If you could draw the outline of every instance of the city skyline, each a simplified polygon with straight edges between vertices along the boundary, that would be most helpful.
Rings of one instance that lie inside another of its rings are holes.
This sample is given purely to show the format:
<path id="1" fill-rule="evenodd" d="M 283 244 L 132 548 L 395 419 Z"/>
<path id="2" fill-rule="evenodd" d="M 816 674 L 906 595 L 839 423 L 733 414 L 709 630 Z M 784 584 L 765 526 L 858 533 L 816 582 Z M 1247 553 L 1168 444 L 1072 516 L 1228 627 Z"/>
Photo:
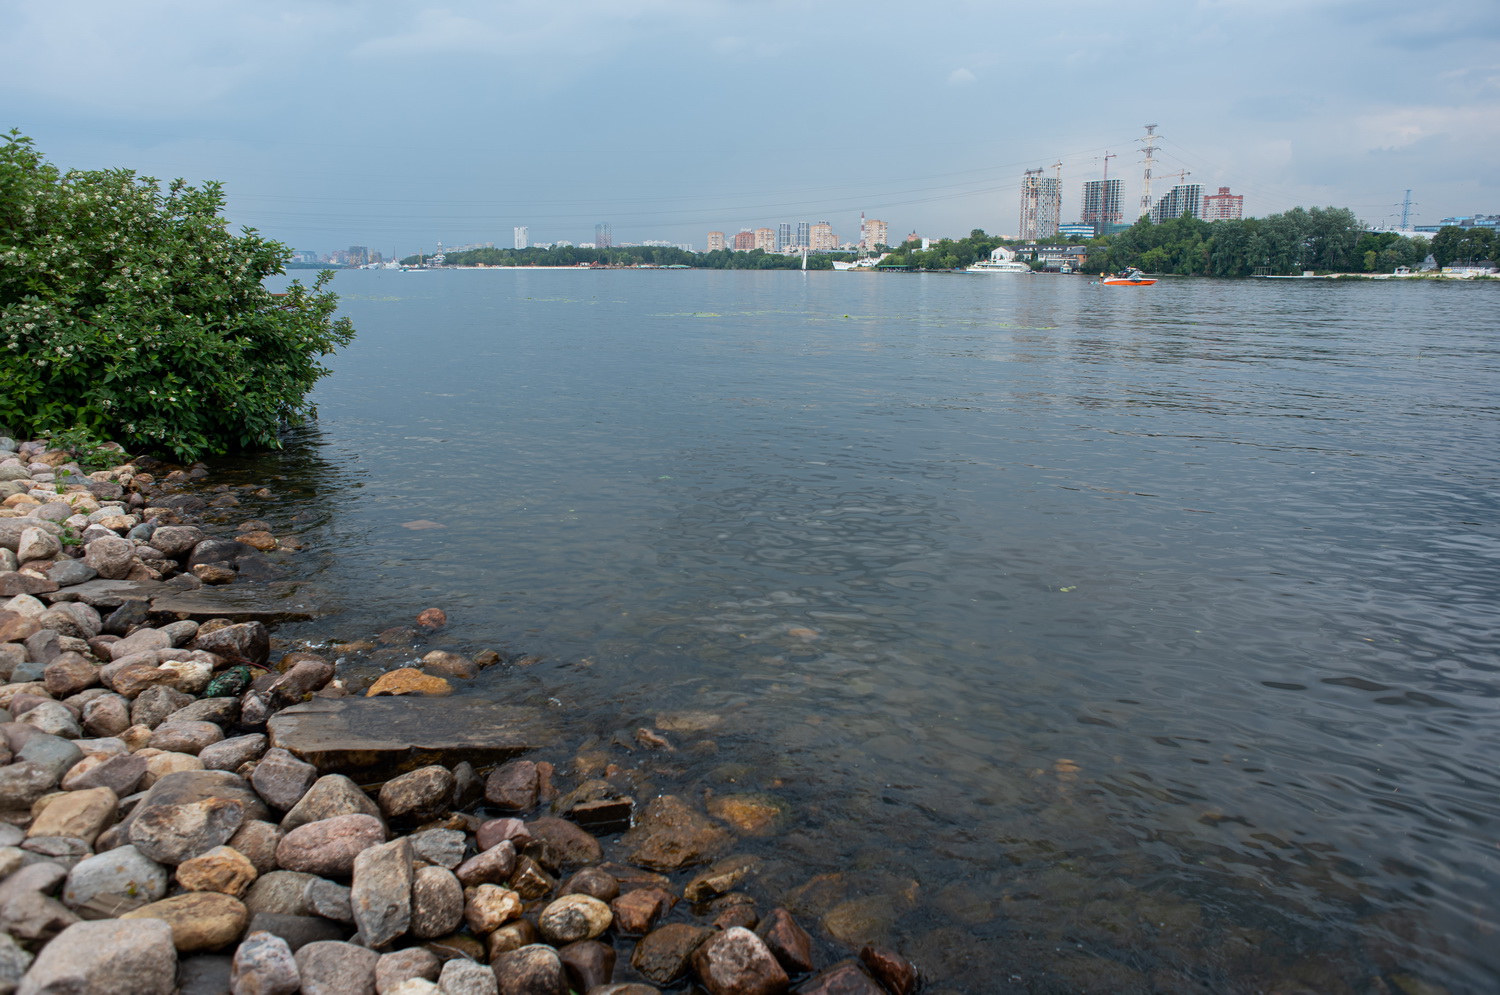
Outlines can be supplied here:
<path id="1" fill-rule="evenodd" d="M 225 185 L 227 217 L 297 248 L 376 244 L 405 254 L 443 242 L 509 241 L 513 227 L 528 226 L 532 241 L 587 240 L 599 218 L 609 218 L 618 239 L 701 243 L 706 230 L 754 228 L 791 218 L 826 219 L 850 234 L 861 210 L 904 234 L 1018 233 L 1022 171 L 1062 164 L 1062 223 L 1079 219 L 1083 181 L 1121 178 L 1125 221 L 1137 213 L 1142 123 L 1158 122 L 1157 176 L 1188 170 L 1206 192 L 1228 185 L 1258 217 L 1299 206 L 1344 206 L 1373 223 L 1392 223 L 1412 188 L 1411 223 L 1500 210 L 1500 181 L 1489 166 L 1500 150 L 1500 7 L 1440 0 L 1415 8 L 1386 0 L 1140 2 L 1128 12 L 1090 0 L 1068 9 L 940 3 L 912 19 L 909 8 L 875 0 L 861 8 L 858 43 L 841 8 L 773 0 L 755 5 L 644 0 L 634 4 L 411 3 L 207 5 L 157 0 L 149 13 L 93 0 L 70 5 L 16 4 L 0 9 L 0 79 L 8 98 L 3 128 L 17 127 L 59 168 L 111 169 Z M 1095 84 L 1073 94 L 1029 92 L 1028 79 L 1060 73 Z"/>

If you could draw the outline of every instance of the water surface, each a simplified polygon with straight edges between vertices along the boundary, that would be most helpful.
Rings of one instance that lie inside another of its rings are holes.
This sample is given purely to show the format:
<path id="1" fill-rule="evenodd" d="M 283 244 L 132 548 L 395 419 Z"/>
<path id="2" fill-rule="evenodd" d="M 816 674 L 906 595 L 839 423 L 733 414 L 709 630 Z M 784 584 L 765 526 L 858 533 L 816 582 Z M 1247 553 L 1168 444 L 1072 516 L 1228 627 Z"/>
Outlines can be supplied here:
<path id="1" fill-rule="evenodd" d="M 746 844 L 768 859 L 759 887 L 766 901 L 790 900 L 813 925 L 893 943 L 921 963 L 932 991 L 1401 991 L 1418 980 L 1460 992 L 1500 986 L 1496 936 L 1500 577 L 1496 456 L 1500 451 L 1500 289 L 1485 285 L 1169 280 L 1150 288 L 1098 288 L 1081 279 L 815 272 L 342 272 L 334 283 L 360 335 L 316 392 L 321 421 L 281 456 L 240 469 L 286 476 L 277 513 L 310 544 L 301 562 L 341 597 L 339 614 L 288 631 L 306 638 L 365 636 L 436 604 L 450 613 L 445 645 L 531 654 L 542 662 L 485 672 L 478 693 L 551 699 L 587 754 L 683 710 L 713 713 L 717 727 L 669 734 L 680 750 L 642 774 L 642 791 L 774 791 L 794 813 L 780 836 Z"/>

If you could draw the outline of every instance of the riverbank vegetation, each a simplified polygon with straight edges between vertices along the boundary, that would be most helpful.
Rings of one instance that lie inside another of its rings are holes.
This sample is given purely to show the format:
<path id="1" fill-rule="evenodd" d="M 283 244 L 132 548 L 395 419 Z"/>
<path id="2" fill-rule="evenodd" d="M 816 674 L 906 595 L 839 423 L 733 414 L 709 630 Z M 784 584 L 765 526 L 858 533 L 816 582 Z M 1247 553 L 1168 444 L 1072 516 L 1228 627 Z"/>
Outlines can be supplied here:
<path id="1" fill-rule="evenodd" d="M 187 460 L 240 448 L 276 448 L 281 427 L 308 412 L 307 392 L 327 371 L 318 360 L 353 339 L 349 319 L 336 318 L 337 295 L 324 289 L 331 273 L 320 274 L 310 288 L 295 281 L 285 294 L 272 294 L 261 285 L 265 277 L 282 272 L 291 249 L 248 228 L 234 235 L 222 215 L 224 193 L 217 182 L 194 187 L 178 179 L 163 189 L 157 180 L 122 169 L 62 172 L 43 158 L 29 139 L 12 130 L 0 146 L 0 387 L 0 427 L 25 435 L 63 433 L 114 439 L 133 451 L 165 451 Z"/>

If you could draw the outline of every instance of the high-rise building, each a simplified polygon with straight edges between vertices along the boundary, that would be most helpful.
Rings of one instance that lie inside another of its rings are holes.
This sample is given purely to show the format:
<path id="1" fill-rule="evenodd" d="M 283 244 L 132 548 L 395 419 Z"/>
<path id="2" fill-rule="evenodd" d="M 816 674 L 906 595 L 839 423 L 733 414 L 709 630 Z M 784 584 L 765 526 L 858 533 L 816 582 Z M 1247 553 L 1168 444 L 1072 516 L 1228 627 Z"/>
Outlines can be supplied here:
<path id="1" fill-rule="evenodd" d="M 776 244 L 776 231 L 768 227 L 763 227 L 754 230 L 754 248 L 767 252 L 774 252 Z"/>
<path id="2" fill-rule="evenodd" d="M 740 230 L 734 237 L 733 247 L 735 251 L 752 251 L 755 247 L 755 234 L 752 229 L 746 228 Z"/>
<path id="3" fill-rule="evenodd" d="M 1103 233 L 1105 226 L 1122 223 L 1121 192 L 1121 179 L 1088 181 L 1083 184 L 1083 207 L 1080 219 L 1082 223 L 1094 225 L 1096 233 Z"/>
<path id="4" fill-rule="evenodd" d="M 711 252 L 725 249 L 725 234 L 721 231 L 710 231 L 707 235 L 707 251 Z"/>
<path id="5" fill-rule="evenodd" d="M 349 265 L 363 265 L 369 262 L 369 252 L 368 247 L 364 246 L 353 245 L 348 248 L 346 259 Z"/>
<path id="6" fill-rule="evenodd" d="M 792 227 L 790 223 L 779 223 L 777 230 L 775 250 L 780 253 L 793 244 Z"/>
<path id="7" fill-rule="evenodd" d="M 1217 194 L 1207 195 L 1202 198 L 1202 217 L 1205 221 L 1228 220 L 1237 220 L 1243 218 L 1243 195 L 1231 195 L 1229 187 L 1219 187 Z"/>
<path id="8" fill-rule="evenodd" d="M 612 231 L 610 223 L 606 222 L 601 222 L 596 224 L 595 229 L 595 247 L 602 249 L 613 247 Z"/>
<path id="9" fill-rule="evenodd" d="M 1025 170 L 1021 194 L 1021 205 L 1019 237 L 1023 239 L 1051 238 L 1057 235 L 1061 212 L 1061 200 L 1060 181 L 1057 177 L 1045 177 L 1041 169 Z"/>
<path id="10" fill-rule="evenodd" d="M 864 229 L 864 236 L 860 247 L 867 251 L 873 251 L 878 245 L 888 245 L 888 225 L 885 221 L 874 219 L 865 220 Z"/>
<path id="11" fill-rule="evenodd" d="M 1195 218 L 1201 218 L 1202 210 L 1203 188 L 1201 184 L 1178 184 L 1159 200 L 1150 212 L 1150 221 L 1154 224 L 1159 224 L 1167 220 L 1181 217 L 1185 213 Z"/>
<path id="12" fill-rule="evenodd" d="M 514 248 L 518 250 L 528 248 L 529 244 L 529 230 L 528 226 L 514 226 Z"/>
<path id="13" fill-rule="evenodd" d="M 803 221 L 797 223 L 796 246 L 799 248 L 810 248 L 810 226 L 808 222 Z"/>
<path id="14" fill-rule="evenodd" d="M 814 251 L 829 251 L 838 249 L 838 242 L 830 223 L 825 220 L 812 225 L 809 232 L 809 247 Z"/>

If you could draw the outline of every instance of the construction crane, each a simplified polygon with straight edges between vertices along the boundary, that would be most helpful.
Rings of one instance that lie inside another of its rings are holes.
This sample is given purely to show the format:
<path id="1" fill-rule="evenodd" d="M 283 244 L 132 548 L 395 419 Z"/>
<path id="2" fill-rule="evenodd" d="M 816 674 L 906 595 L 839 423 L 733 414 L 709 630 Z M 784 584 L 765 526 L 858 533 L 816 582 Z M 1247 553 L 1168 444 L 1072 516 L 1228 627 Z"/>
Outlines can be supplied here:
<path id="1" fill-rule="evenodd" d="M 1151 196 L 1152 168 L 1156 162 L 1154 154 L 1159 148 L 1155 143 L 1158 136 L 1155 135 L 1156 124 L 1145 125 L 1147 134 L 1139 140 L 1143 143 L 1142 151 L 1144 155 L 1143 189 L 1140 206 L 1140 216 L 1144 216 L 1149 213 L 1152 205 Z"/>

